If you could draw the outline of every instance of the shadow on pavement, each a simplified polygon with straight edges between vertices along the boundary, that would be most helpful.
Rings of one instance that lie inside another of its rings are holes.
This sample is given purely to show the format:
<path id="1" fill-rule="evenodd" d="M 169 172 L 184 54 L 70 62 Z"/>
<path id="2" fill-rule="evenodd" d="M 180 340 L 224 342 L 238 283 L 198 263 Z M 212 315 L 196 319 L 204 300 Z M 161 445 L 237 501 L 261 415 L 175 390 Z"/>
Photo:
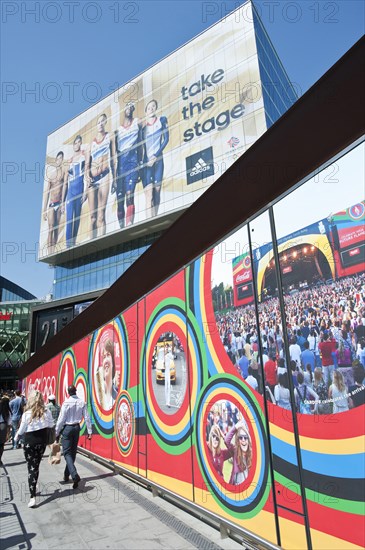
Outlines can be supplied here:
<path id="1" fill-rule="evenodd" d="M 0 549 L 4 550 L 15 547 L 28 550 L 32 548 L 31 539 L 35 537 L 37 533 L 28 533 L 26 530 L 18 509 L 14 503 L 2 503 L 2 512 L 0 513 L 1 523 L 1 530 Z"/>

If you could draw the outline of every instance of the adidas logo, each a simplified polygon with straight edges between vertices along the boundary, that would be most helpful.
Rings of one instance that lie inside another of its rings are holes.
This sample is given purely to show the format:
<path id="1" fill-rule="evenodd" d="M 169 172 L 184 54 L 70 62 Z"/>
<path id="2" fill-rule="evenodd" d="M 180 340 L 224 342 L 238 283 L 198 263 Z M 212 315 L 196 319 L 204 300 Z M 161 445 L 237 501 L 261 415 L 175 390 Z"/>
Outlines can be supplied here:
<path id="1" fill-rule="evenodd" d="M 194 154 L 186 158 L 186 171 L 187 183 L 188 185 L 208 177 L 214 175 L 213 147 L 209 147 Z"/>
<path id="2" fill-rule="evenodd" d="M 210 166 L 200 157 L 198 161 L 196 163 L 193 169 L 190 173 L 190 175 L 191 177 L 199 174 L 210 169 Z"/>

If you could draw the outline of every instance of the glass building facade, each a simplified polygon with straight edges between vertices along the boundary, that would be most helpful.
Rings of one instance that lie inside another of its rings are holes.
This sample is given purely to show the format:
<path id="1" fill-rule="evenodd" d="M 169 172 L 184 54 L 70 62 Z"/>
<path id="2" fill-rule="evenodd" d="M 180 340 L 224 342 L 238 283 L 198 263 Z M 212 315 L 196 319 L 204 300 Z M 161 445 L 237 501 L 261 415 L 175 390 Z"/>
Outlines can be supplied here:
<path id="1" fill-rule="evenodd" d="M 57 300 L 110 287 L 130 266 L 163 232 L 151 234 L 98 252 L 91 255 L 86 255 L 81 258 L 56 264 L 54 272 L 53 298 Z M 251 63 L 255 56 L 258 67 L 259 81 L 255 82 L 250 81 L 252 98 L 245 98 L 254 104 L 261 97 L 263 105 L 264 117 L 268 129 L 296 101 L 297 95 L 284 69 L 256 11 L 253 5 L 253 17 L 254 39 L 251 54 L 247 62 Z"/>
<path id="2" fill-rule="evenodd" d="M 17 369 L 29 358 L 29 338 L 31 319 L 31 308 L 41 303 L 37 300 L 25 302 L 23 301 L 1 303 L 0 308 L 1 308 L 0 325 L 0 387 L 4 389 L 9 388 L 14 388 L 16 384 L 17 374 Z"/>
<path id="3" fill-rule="evenodd" d="M 119 277 L 147 250 L 149 246 L 159 238 L 162 232 L 158 232 L 118 245 L 55 267 L 54 275 L 53 298 L 58 299 L 86 293 L 93 291 L 109 288 L 115 281 Z"/>
<path id="4" fill-rule="evenodd" d="M 253 6 L 253 16 L 257 50 L 265 112 L 267 128 L 270 128 L 293 104 L 298 99 L 297 94 L 276 52 L 257 12 Z"/>
<path id="5" fill-rule="evenodd" d="M 36 296 L 27 291 L 23 288 L 9 280 L 1 276 L 0 277 L 0 302 L 9 302 L 27 300 L 31 300 L 36 299 Z"/>

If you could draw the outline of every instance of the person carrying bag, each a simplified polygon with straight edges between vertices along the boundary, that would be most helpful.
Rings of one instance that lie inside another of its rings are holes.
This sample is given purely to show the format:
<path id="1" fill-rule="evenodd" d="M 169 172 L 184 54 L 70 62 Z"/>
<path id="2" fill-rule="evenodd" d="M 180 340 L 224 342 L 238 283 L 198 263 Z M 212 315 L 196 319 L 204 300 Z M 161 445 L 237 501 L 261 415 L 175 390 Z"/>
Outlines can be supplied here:
<path id="1" fill-rule="evenodd" d="M 56 442 L 54 442 L 50 447 L 50 452 L 48 460 L 51 465 L 56 465 L 60 463 L 61 461 L 61 453 L 60 444 Z"/>
<path id="2" fill-rule="evenodd" d="M 64 482 L 68 482 L 71 475 L 73 482 L 73 489 L 77 489 L 80 479 L 75 464 L 80 431 L 80 423 L 84 417 L 88 433 L 88 438 L 90 441 L 92 434 L 92 427 L 86 404 L 82 399 L 77 396 L 75 385 L 70 385 L 67 390 L 69 397 L 65 399 L 62 405 L 61 410 L 56 426 L 56 438 L 57 443 L 62 433 L 62 441 L 63 455 L 66 462 L 66 466 L 64 472 Z"/>
<path id="3" fill-rule="evenodd" d="M 51 412 L 46 409 L 42 394 L 37 390 L 29 396 L 27 405 L 22 417 L 20 426 L 14 438 L 16 444 L 20 437 L 24 434 L 24 445 L 23 449 L 28 468 L 28 481 L 30 493 L 30 500 L 28 504 L 28 508 L 33 508 L 36 503 L 36 487 L 39 475 L 39 466 L 46 448 L 48 438 L 49 428 L 54 428 L 54 423 Z"/>

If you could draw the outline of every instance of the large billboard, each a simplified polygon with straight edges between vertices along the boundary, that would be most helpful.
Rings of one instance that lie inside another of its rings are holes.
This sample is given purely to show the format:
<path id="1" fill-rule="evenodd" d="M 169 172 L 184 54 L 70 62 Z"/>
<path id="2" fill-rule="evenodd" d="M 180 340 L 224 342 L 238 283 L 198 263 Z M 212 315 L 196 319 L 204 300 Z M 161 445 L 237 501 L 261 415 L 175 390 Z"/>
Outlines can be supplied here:
<path id="1" fill-rule="evenodd" d="M 266 130 L 266 125 L 251 7 L 248 3 L 142 74 L 48 136 L 40 238 L 40 259 L 50 261 L 53 256 L 136 225 L 140 226 L 188 207 Z"/>

